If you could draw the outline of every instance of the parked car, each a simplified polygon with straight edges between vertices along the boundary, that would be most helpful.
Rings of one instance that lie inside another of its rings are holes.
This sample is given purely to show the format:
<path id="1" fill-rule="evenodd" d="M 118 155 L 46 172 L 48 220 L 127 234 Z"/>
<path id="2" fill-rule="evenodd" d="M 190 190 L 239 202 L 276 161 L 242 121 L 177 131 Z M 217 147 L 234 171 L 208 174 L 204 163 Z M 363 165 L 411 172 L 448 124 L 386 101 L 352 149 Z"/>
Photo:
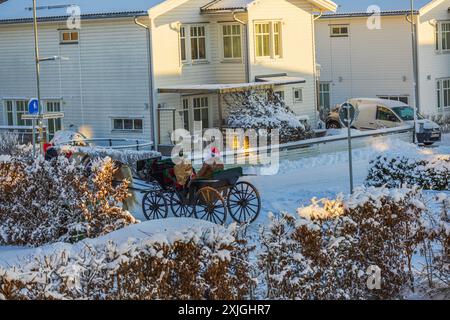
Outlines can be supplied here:
<path id="1" fill-rule="evenodd" d="M 408 125 L 414 125 L 414 108 L 400 101 L 370 98 L 355 98 L 348 101 L 358 109 L 358 116 L 353 125 L 354 128 L 361 130 L 371 130 L 385 128 L 389 128 Z M 417 136 L 418 142 L 426 145 L 430 145 L 441 140 L 442 133 L 439 125 L 430 120 L 426 119 L 418 113 L 417 116 Z M 331 110 L 326 122 L 328 128 L 341 128 L 339 117 L 339 106 Z"/>

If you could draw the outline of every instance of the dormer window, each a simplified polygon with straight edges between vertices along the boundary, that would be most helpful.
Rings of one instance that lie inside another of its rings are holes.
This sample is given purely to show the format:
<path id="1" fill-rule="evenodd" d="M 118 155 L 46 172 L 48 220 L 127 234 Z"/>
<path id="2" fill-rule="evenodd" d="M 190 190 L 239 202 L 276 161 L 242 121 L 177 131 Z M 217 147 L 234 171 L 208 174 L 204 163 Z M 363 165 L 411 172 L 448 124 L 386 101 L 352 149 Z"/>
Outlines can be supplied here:
<path id="1" fill-rule="evenodd" d="M 333 25 L 331 26 L 330 27 L 331 37 L 348 37 L 349 35 L 349 27 L 346 25 Z"/>
<path id="2" fill-rule="evenodd" d="M 75 30 L 64 30 L 60 31 L 60 44 L 74 44 L 78 43 L 79 39 L 79 32 Z"/>

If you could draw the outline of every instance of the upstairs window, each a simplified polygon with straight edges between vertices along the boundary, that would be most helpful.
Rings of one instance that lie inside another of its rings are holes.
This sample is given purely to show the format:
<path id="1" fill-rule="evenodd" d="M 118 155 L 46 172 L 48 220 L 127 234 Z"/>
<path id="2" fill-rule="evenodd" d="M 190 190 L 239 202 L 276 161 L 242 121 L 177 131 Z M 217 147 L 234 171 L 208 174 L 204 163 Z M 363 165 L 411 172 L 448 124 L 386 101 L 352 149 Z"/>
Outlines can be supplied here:
<path id="1" fill-rule="evenodd" d="M 436 28 L 435 43 L 435 47 L 437 51 L 442 51 L 446 52 L 450 51 L 450 21 L 445 21 L 447 22 L 441 22 L 437 23 Z"/>
<path id="2" fill-rule="evenodd" d="M 180 60 L 184 63 L 196 62 L 203 61 L 207 61 L 207 40 L 206 27 L 199 25 L 192 25 L 190 26 L 186 25 L 180 27 L 179 34 L 179 40 Z"/>
<path id="3" fill-rule="evenodd" d="M 262 22 L 255 24 L 255 49 L 256 57 L 280 57 L 282 54 L 282 26 L 281 22 Z"/>
<path id="4" fill-rule="evenodd" d="M 349 28 L 348 26 L 338 25 L 334 25 L 330 26 L 331 37 L 348 37 L 349 35 Z"/>
<path id="5" fill-rule="evenodd" d="M 74 44 L 78 43 L 79 39 L 79 33 L 78 31 L 70 30 L 62 30 L 64 31 L 60 31 L 60 44 Z"/>
<path id="6" fill-rule="evenodd" d="M 205 27 L 203 26 L 191 26 L 190 29 L 191 55 L 191 59 L 192 61 L 201 60 L 206 60 L 206 36 Z"/>
<path id="7" fill-rule="evenodd" d="M 232 24 L 234 25 L 225 25 L 222 27 L 223 37 L 223 55 L 224 59 L 239 59 L 242 57 L 241 42 L 241 25 Z"/>
<path id="8" fill-rule="evenodd" d="M 180 30 L 180 43 L 181 57 L 181 61 L 185 61 L 187 60 L 186 53 L 186 29 L 185 27 L 181 27 Z"/>

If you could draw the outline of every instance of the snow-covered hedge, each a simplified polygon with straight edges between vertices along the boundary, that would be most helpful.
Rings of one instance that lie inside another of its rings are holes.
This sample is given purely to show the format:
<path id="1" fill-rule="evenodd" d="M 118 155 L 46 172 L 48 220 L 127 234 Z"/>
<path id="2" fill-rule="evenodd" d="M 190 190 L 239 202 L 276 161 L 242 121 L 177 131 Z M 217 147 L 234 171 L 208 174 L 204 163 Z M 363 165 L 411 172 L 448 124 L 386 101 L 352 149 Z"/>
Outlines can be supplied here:
<path id="1" fill-rule="evenodd" d="M 0 131 L 0 156 L 13 156 L 22 155 L 26 154 L 29 150 L 29 146 L 21 145 L 19 142 L 19 137 L 17 133 L 11 132 L 6 132 Z"/>
<path id="2" fill-rule="evenodd" d="M 427 234 L 424 245 L 420 250 L 425 259 L 425 263 L 421 273 L 420 286 L 423 291 L 432 298 L 446 299 L 450 299 L 450 198 L 447 194 L 441 193 L 436 196 L 436 201 L 441 207 L 441 212 L 440 216 L 427 215 L 427 226 L 426 230 Z"/>
<path id="3" fill-rule="evenodd" d="M 292 110 L 277 95 L 270 91 L 248 91 L 250 92 L 234 93 L 224 95 L 225 101 L 229 107 L 228 126 L 232 128 L 249 129 L 265 129 L 269 131 L 273 129 L 279 129 L 281 143 L 306 139 L 314 137 L 314 133 L 310 126 L 301 122 Z"/>
<path id="4" fill-rule="evenodd" d="M 261 242 L 264 249 L 260 255 L 259 264 L 267 285 L 267 297 L 274 299 L 373 299 L 400 298 L 403 289 L 412 283 L 411 259 L 414 251 L 424 238 L 424 227 L 421 221 L 421 217 L 425 209 L 417 190 L 402 189 L 398 190 L 390 190 L 386 188 L 360 188 L 346 200 L 340 198 L 336 200 L 314 200 L 312 206 L 299 209 L 296 217 L 286 214 L 279 217 L 273 217 L 269 228 L 261 230 Z M 380 285 L 377 290 L 377 271 L 381 272 Z"/>
<path id="5" fill-rule="evenodd" d="M 450 133 L 450 115 L 434 115 L 430 116 L 427 116 L 427 118 L 433 121 L 439 125 L 444 133 Z"/>
<path id="6" fill-rule="evenodd" d="M 437 156 L 420 159 L 413 159 L 405 157 L 391 156 L 384 155 L 378 157 L 370 162 L 370 167 L 368 176 L 365 183 L 369 186 L 374 186 L 378 187 L 385 186 L 392 188 L 397 188 L 403 185 L 418 186 L 424 189 L 435 190 L 450 190 L 450 156 Z"/>
<path id="7" fill-rule="evenodd" d="M 193 228 L 183 231 L 149 236 L 141 241 L 130 240 L 126 243 L 118 244 L 111 241 L 100 243 L 88 244 L 79 252 L 71 252 L 67 250 L 57 250 L 51 255 L 38 256 L 19 267 L 4 269 L 0 268 L 0 299 L 161 299 L 240 299 L 249 298 L 254 282 L 249 276 L 247 261 L 248 251 L 245 247 L 245 242 L 239 239 L 234 225 L 229 227 Z"/>
<path id="8" fill-rule="evenodd" d="M 113 178 L 115 170 L 113 163 L 109 158 L 95 162 L 92 167 L 92 172 L 88 174 L 83 167 L 77 166 L 63 156 L 48 162 L 41 157 L 35 159 L 1 156 L 0 161 L 0 244 L 29 245 L 39 245 L 50 242 L 61 241 L 73 242 L 88 237 L 94 237 L 105 234 L 135 222 L 134 218 L 120 207 L 120 203 L 128 197 L 128 182 L 124 181 L 117 186 L 113 185 Z"/>

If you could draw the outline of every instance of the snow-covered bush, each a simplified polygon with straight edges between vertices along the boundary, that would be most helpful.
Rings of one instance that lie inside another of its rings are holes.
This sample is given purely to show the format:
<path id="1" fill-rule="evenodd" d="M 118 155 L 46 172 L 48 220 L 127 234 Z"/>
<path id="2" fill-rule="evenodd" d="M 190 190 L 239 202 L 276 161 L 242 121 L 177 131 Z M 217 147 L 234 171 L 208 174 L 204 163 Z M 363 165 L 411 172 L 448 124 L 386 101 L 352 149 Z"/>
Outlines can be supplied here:
<path id="1" fill-rule="evenodd" d="M 417 190 L 404 189 L 400 190 L 391 190 L 384 188 L 360 188 L 346 200 L 315 200 L 311 206 L 299 209 L 297 218 L 284 213 L 281 218 L 272 218 L 272 222 L 268 228 L 261 231 L 261 241 L 263 249 L 259 257 L 259 264 L 267 284 L 267 297 L 273 299 L 375 299 L 400 298 L 402 290 L 412 283 L 411 259 L 414 251 L 424 238 L 424 228 L 421 222 L 421 216 L 425 209 Z M 378 270 L 381 277 L 376 279 Z M 380 287 L 376 286 L 379 279 Z"/>
<path id="2" fill-rule="evenodd" d="M 280 136 L 279 143 L 302 140 L 314 137 L 314 132 L 308 124 L 303 124 L 294 113 L 282 100 L 279 96 L 270 91 L 258 91 L 253 91 L 225 94 L 224 99 L 229 108 L 228 121 L 228 126 L 232 128 L 249 129 L 265 129 L 269 131 L 273 129 L 279 129 Z"/>
<path id="3" fill-rule="evenodd" d="M 436 196 L 436 200 L 441 207 L 441 213 L 439 217 L 431 215 L 427 215 L 427 238 L 421 252 L 425 259 L 425 265 L 422 272 L 422 288 L 430 297 L 437 297 L 446 299 L 450 299 L 450 199 L 447 195 L 442 193 Z"/>
<path id="4" fill-rule="evenodd" d="M 368 176 L 365 183 L 369 186 L 374 186 L 378 187 L 385 186 L 392 188 L 397 188 L 403 185 L 414 186 L 418 186 L 424 189 L 435 190 L 450 190 L 450 156 L 440 156 L 421 159 L 413 159 L 405 157 L 394 156 L 394 157 L 384 155 L 378 157 L 370 162 L 370 167 Z"/>
<path id="5" fill-rule="evenodd" d="M 116 170 L 111 159 L 106 159 L 95 162 L 89 175 L 82 167 L 75 164 L 64 157 L 59 157 L 49 162 L 40 157 L 35 160 L 31 159 L 17 158 L 0 159 L 0 243 L 5 244 L 28 245 L 38 245 L 58 241 L 77 241 L 86 237 L 94 237 L 105 234 L 135 222 L 133 217 L 121 208 L 119 204 L 128 197 L 128 182 L 124 181 L 117 186 L 113 185 L 113 177 Z"/>
<path id="6" fill-rule="evenodd" d="M 426 117 L 432 121 L 433 121 L 439 125 L 444 133 L 449 133 L 450 131 L 450 115 L 431 115 L 433 116 L 428 116 Z"/>
<path id="7" fill-rule="evenodd" d="M 19 137 L 17 133 L 11 132 L 5 132 L 1 131 L 0 134 L 0 156 L 11 156 L 24 155 L 30 152 L 27 152 L 27 147 L 19 143 Z"/>
<path id="8" fill-rule="evenodd" d="M 65 250 L 58 250 L 50 256 L 42 256 L 26 262 L 22 266 L 5 270 L 0 267 L 0 299 L 132 299 L 136 300 L 151 299 L 239 299 L 250 298 L 251 290 L 255 283 L 249 276 L 248 254 L 245 241 L 239 240 L 234 225 L 227 228 L 194 229 L 162 235 L 155 235 L 141 241 L 131 240 L 120 245 L 113 242 L 87 244 L 81 252 L 72 253 Z"/>

